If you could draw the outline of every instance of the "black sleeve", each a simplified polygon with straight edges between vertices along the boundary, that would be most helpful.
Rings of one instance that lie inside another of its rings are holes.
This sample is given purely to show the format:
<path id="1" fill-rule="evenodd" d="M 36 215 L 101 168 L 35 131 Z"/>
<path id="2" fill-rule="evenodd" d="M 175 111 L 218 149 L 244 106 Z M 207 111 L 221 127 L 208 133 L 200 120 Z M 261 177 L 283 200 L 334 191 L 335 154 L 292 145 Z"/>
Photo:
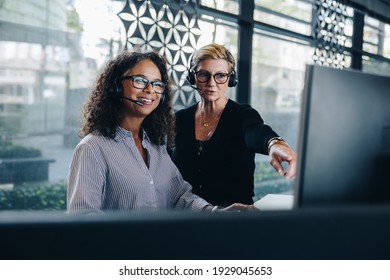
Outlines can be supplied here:
<path id="1" fill-rule="evenodd" d="M 278 135 L 270 126 L 266 125 L 258 112 L 249 105 L 242 105 L 240 109 L 240 113 L 242 126 L 242 131 L 246 145 L 252 151 L 266 155 L 268 155 L 267 144 L 270 139 L 274 137 L 278 137 Z"/>

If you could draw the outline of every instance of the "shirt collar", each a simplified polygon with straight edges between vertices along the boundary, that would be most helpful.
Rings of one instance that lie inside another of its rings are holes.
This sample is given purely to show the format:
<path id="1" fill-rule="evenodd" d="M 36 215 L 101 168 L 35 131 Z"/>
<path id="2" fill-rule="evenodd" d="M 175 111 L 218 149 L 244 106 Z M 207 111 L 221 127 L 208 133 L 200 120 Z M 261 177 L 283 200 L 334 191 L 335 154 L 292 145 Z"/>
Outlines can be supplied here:
<path id="1" fill-rule="evenodd" d="M 133 138 L 133 134 L 132 132 L 125 129 L 119 126 L 118 126 L 116 130 L 116 134 L 114 138 L 116 141 L 120 141 L 124 139 L 129 137 Z M 143 139 L 142 142 L 146 141 L 148 142 L 150 141 L 145 130 L 141 127 L 142 139 Z"/>

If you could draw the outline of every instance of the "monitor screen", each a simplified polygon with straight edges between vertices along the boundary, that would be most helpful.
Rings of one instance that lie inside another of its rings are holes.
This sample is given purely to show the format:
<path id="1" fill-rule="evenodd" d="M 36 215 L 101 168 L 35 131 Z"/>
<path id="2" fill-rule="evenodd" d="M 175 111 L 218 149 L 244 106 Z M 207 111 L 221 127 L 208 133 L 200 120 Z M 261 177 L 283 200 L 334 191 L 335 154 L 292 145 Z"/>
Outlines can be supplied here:
<path id="1" fill-rule="evenodd" d="M 298 143 L 298 169 L 295 184 L 295 198 L 294 205 L 298 207 L 384 203 L 390 203 L 390 77 L 369 74 L 358 71 L 337 69 L 312 65 L 308 65 L 306 70 L 305 85 L 303 94 L 301 116 L 301 124 Z"/>

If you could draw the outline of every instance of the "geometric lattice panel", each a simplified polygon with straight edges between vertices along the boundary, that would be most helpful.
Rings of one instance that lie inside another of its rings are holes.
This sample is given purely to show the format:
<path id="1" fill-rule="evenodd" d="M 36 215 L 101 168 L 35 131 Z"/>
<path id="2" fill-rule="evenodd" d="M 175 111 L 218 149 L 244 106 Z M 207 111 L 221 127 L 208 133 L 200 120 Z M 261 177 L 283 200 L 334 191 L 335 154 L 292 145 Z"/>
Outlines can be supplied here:
<path id="1" fill-rule="evenodd" d="M 195 102 L 195 91 L 190 87 L 186 81 L 187 72 L 191 55 L 195 51 L 201 32 L 198 23 L 199 0 L 147 0 L 141 1 L 131 0 L 127 0 L 124 8 L 117 14 L 123 23 L 126 33 L 127 39 L 125 44 L 127 49 L 132 49 L 135 47 L 140 47 L 145 50 L 156 50 L 167 58 L 169 74 L 174 83 L 174 108 L 179 109 L 187 107 Z"/>
<path id="2" fill-rule="evenodd" d="M 351 39 L 345 34 L 346 21 L 350 17 L 347 12 L 347 6 L 332 0 L 316 0 L 315 3 L 316 13 L 314 30 L 317 44 L 313 57 L 315 64 L 337 68 L 344 68 L 347 63 L 347 55 L 345 50 L 346 42 Z"/>

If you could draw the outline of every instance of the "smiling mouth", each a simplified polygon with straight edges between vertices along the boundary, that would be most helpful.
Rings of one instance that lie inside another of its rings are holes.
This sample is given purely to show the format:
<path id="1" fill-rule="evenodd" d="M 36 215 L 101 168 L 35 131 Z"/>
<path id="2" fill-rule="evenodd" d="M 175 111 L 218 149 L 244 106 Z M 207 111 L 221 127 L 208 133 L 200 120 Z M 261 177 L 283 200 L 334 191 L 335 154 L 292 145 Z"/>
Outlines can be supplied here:
<path id="1" fill-rule="evenodd" d="M 143 104 L 150 105 L 154 102 L 154 100 L 145 98 L 138 98 L 137 100 L 143 103 Z"/>

